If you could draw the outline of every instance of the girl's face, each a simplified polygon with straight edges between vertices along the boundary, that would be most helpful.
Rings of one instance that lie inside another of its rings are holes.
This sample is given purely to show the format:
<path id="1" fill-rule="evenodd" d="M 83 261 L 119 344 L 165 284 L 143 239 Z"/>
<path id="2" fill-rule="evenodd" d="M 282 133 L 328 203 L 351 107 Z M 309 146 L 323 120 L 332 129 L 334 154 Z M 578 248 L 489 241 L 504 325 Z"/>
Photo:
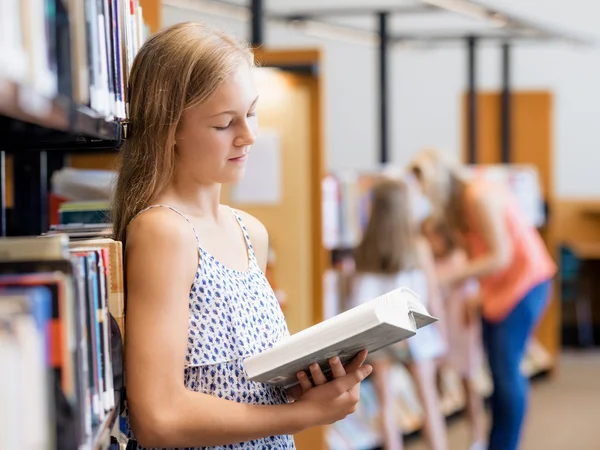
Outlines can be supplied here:
<path id="1" fill-rule="evenodd" d="M 238 69 L 222 82 L 212 95 L 204 102 L 185 111 L 178 127 L 176 138 L 176 172 L 179 177 L 183 176 L 200 184 L 229 183 L 237 183 L 244 174 L 246 161 L 257 132 L 256 106 L 258 97 L 253 81 L 250 66 L 242 63 Z"/>

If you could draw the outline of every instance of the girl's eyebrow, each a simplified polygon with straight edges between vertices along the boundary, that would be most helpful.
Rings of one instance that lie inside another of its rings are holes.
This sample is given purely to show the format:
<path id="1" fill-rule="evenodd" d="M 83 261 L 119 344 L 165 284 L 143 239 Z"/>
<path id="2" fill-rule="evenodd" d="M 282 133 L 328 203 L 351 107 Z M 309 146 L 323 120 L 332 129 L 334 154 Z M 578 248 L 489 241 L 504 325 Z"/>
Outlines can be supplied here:
<path id="1" fill-rule="evenodd" d="M 211 118 L 217 117 L 218 116 L 227 114 L 230 115 L 235 115 L 237 112 L 233 110 L 228 110 L 216 114 L 210 117 Z M 250 110 L 251 109 L 256 106 L 259 96 L 257 96 L 254 100 L 250 106 Z"/>

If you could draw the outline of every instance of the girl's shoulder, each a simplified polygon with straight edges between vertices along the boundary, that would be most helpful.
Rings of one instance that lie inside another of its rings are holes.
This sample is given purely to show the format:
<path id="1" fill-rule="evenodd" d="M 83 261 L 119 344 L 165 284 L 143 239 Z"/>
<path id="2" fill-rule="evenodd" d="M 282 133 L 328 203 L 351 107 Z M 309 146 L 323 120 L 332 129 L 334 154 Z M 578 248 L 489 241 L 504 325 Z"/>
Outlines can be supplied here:
<path id="1" fill-rule="evenodd" d="M 195 230 L 187 218 L 173 208 L 161 204 L 157 204 L 145 208 L 136 214 L 129 223 L 127 229 L 127 246 L 132 245 L 135 243 L 141 243 L 145 245 L 155 244 L 157 242 L 166 242 L 175 248 L 187 245 L 196 241 L 195 236 Z"/>

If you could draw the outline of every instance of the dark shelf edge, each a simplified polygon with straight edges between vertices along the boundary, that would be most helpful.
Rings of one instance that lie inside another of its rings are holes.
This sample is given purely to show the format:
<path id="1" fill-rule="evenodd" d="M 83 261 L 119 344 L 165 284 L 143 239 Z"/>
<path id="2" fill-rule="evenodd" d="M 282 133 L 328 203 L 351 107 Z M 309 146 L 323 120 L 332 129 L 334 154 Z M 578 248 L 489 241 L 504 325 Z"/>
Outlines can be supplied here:
<path id="1" fill-rule="evenodd" d="M 39 94 L 33 88 L 0 77 L 0 116 L 17 121 L 80 138 L 67 147 L 75 147 L 107 148 L 120 146 L 123 135 L 123 124 L 118 120 L 106 119 L 87 106 L 76 104 L 66 97 L 59 95 L 50 99 Z M 100 141 L 108 141 L 104 146 Z"/>

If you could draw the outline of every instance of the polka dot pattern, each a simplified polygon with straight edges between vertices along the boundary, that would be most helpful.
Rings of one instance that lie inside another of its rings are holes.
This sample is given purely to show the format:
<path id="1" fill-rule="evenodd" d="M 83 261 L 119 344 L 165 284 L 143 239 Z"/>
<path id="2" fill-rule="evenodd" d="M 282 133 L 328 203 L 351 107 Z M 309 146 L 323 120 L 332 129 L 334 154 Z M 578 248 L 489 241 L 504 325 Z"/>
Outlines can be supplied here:
<path id="1" fill-rule="evenodd" d="M 249 267 L 246 271 L 231 270 L 207 252 L 199 244 L 200 262 L 189 296 L 188 340 L 184 378 L 187 389 L 246 404 L 271 405 L 286 403 L 288 399 L 284 390 L 264 384 L 249 381 L 243 365 L 244 359 L 268 349 L 289 334 L 285 319 L 273 291 L 259 266 L 246 228 L 239 214 L 232 210 L 243 232 L 248 249 Z M 185 450 L 270 450 L 295 450 L 293 438 L 289 436 L 273 436 L 266 438 L 225 446 L 189 448 Z M 190 221 L 175 209 L 165 205 L 152 205 L 151 207 L 165 206 Z M 137 450 L 150 450 L 137 445 Z M 130 429 L 129 437 L 135 439 Z"/>

